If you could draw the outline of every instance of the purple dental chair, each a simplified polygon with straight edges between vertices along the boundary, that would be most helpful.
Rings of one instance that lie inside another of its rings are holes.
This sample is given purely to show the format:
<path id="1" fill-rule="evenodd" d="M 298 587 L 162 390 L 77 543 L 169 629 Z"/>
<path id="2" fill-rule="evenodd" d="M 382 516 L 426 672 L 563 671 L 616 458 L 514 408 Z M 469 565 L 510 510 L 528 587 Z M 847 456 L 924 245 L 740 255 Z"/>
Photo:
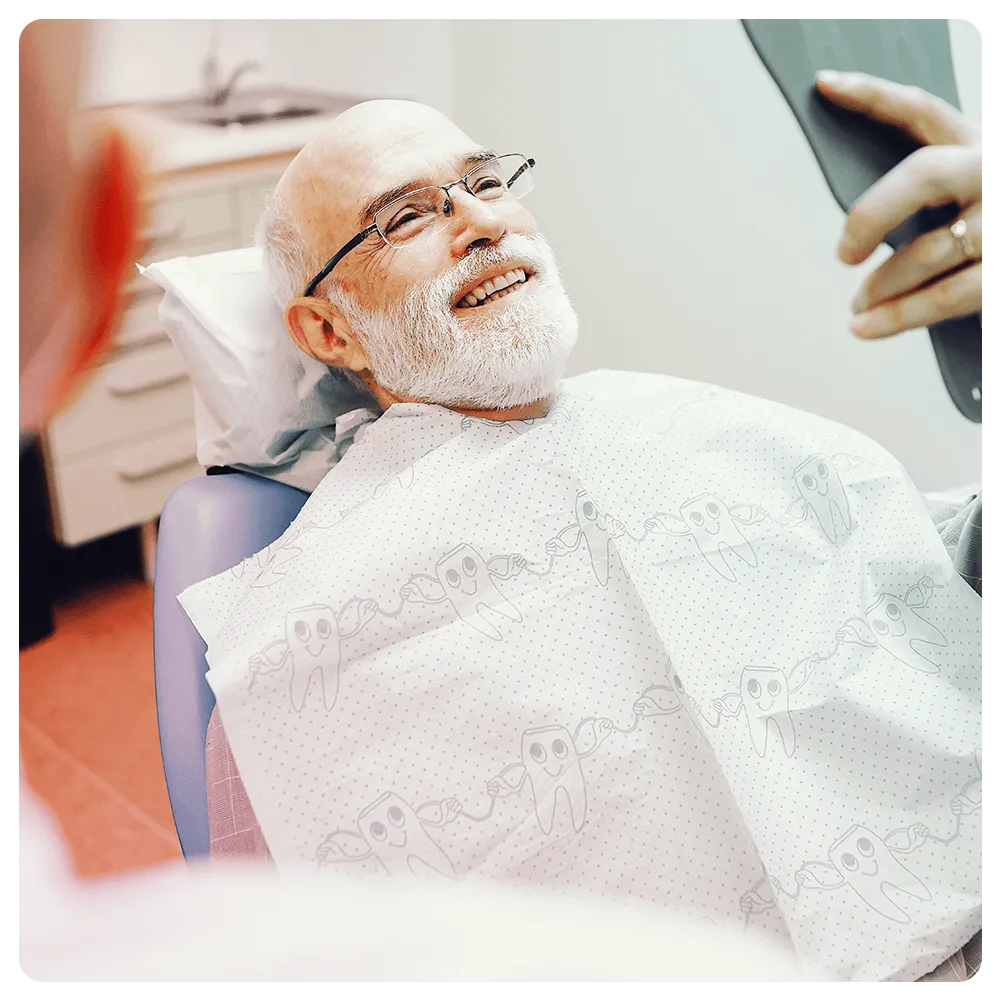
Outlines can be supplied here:
<path id="1" fill-rule="evenodd" d="M 206 680 L 206 645 L 177 600 L 177 595 L 190 585 L 233 566 L 277 539 L 299 512 L 309 494 L 272 480 L 233 470 L 211 470 L 208 475 L 187 480 L 172 492 L 161 513 L 154 582 L 154 673 L 160 744 L 169 798 L 182 851 L 186 859 L 208 858 L 210 841 L 206 781 L 206 732 L 216 699 Z"/>

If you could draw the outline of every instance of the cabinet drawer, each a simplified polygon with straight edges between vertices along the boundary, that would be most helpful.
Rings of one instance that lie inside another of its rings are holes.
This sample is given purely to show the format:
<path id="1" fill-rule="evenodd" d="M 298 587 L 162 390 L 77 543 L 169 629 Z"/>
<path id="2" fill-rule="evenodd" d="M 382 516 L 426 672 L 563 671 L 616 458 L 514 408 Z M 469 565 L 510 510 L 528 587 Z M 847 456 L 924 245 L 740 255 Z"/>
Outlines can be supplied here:
<path id="1" fill-rule="evenodd" d="M 131 446 L 115 448 L 70 461 L 51 463 L 50 468 L 56 529 L 59 542 L 72 546 L 158 517 L 169 494 L 183 481 L 203 472 L 196 459 L 196 437 L 193 423 Z"/>
<path id="2" fill-rule="evenodd" d="M 120 347 L 132 347 L 166 340 L 168 336 L 158 317 L 158 309 L 163 294 L 151 293 L 134 298 L 123 314 L 115 339 L 116 345 Z"/>
<path id="3" fill-rule="evenodd" d="M 146 237 L 151 241 L 150 252 L 157 253 L 157 247 L 206 239 L 225 235 L 232 236 L 236 227 L 229 187 L 219 187 L 208 191 L 160 199 L 151 205 L 147 220 Z"/>
<path id="4" fill-rule="evenodd" d="M 50 455 L 59 460 L 137 437 L 152 431 L 193 420 L 193 394 L 185 366 L 180 355 L 168 340 L 131 350 L 99 369 L 89 384 L 71 406 L 52 421 L 48 431 Z"/>

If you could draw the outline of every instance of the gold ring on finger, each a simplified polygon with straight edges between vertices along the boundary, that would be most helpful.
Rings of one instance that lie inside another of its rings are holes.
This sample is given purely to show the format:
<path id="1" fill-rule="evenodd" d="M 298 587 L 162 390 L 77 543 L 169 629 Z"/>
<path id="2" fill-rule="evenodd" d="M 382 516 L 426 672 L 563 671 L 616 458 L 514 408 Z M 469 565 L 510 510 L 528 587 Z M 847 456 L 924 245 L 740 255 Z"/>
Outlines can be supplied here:
<path id="1" fill-rule="evenodd" d="M 964 257 L 971 258 L 974 254 L 973 247 L 968 235 L 968 225 L 965 219 L 959 219 L 949 227 L 952 235 L 959 244 Z"/>

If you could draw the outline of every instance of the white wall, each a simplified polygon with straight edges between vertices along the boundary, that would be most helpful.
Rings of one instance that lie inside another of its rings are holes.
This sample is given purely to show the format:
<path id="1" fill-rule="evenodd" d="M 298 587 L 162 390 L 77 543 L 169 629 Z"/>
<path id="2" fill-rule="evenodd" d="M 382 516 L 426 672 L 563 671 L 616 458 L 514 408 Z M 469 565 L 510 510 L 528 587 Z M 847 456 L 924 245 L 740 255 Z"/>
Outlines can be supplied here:
<path id="1" fill-rule="evenodd" d="M 241 20 L 91 20 L 90 49 L 83 90 L 85 104 L 100 105 L 190 96 L 202 87 L 202 67 L 215 30 L 219 32 L 218 62 L 223 76 L 244 60 L 257 60 L 263 69 L 243 78 L 243 87 L 278 84 L 370 97 L 399 97 L 425 101 L 448 113 L 452 110 L 452 23 L 447 21 Z"/>
<path id="2" fill-rule="evenodd" d="M 916 331 L 880 342 L 860 342 L 848 332 L 849 303 L 864 274 L 839 264 L 834 253 L 843 218 L 797 125 L 736 19 L 725 21 L 562 21 L 457 22 L 454 118 L 475 140 L 537 157 L 537 186 L 529 205 L 554 248 L 581 321 L 581 340 L 570 371 L 605 367 L 657 371 L 723 384 L 829 416 L 870 434 L 902 460 L 921 489 L 935 489 L 979 480 L 981 431 L 958 414 L 944 390 L 926 332 Z M 976 30 L 963 22 L 956 31 L 956 58 L 962 98 L 978 117 L 980 68 Z"/>

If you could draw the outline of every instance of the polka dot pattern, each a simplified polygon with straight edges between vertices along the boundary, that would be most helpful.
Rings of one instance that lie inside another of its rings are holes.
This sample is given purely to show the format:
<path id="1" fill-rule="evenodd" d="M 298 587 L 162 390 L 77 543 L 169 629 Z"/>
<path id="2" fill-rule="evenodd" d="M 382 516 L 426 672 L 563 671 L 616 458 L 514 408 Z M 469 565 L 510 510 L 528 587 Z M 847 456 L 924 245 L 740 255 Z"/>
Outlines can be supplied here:
<path id="1" fill-rule="evenodd" d="M 979 599 L 953 570 L 920 498 L 898 463 L 877 444 L 848 428 L 770 402 L 664 376 L 598 371 L 569 380 L 545 420 L 499 423 L 469 419 L 437 406 L 399 403 L 375 422 L 319 486 L 283 537 L 244 564 L 186 591 L 181 601 L 209 644 L 210 675 L 234 754 L 276 864 L 305 862 L 373 879 L 476 878 L 666 907 L 791 942 L 804 960 L 837 979 L 916 979 L 961 946 L 980 927 L 979 809 L 956 812 L 955 796 L 977 794 L 981 667 Z M 896 882 L 888 889 L 843 858 L 851 835 Z"/>

